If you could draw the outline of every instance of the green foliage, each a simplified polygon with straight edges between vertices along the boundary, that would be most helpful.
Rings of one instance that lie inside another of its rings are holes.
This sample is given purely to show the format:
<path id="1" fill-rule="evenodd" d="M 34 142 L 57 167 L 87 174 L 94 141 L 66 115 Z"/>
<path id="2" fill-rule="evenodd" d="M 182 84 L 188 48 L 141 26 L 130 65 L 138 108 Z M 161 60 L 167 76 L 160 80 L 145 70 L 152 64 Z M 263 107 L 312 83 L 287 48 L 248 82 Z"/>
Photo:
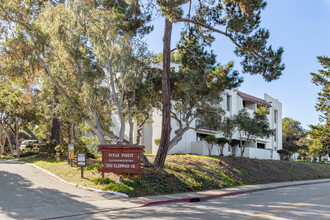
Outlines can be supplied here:
<path id="1" fill-rule="evenodd" d="M 125 179 L 121 182 L 124 184 L 130 187 L 133 187 L 135 189 L 141 188 L 142 189 L 147 187 L 145 182 L 141 181 L 140 181 L 137 179 L 131 179 L 133 180 L 127 179 Z"/>
<path id="2" fill-rule="evenodd" d="M 284 118 L 282 121 L 282 134 L 283 148 L 290 151 L 294 153 L 295 152 L 299 151 L 299 149 L 304 147 L 304 143 L 303 141 L 305 136 L 305 132 L 301 125 L 301 123 L 292 119 L 288 118 Z"/>
<path id="3" fill-rule="evenodd" d="M 154 139 L 154 143 L 157 145 L 159 145 L 161 141 L 160 137 L 159 139 Z"/>
<path id="4" fill-rule="evenodd" d="M 259 115 L 265 115 L 269 114 L 269 111 L 267 107 L 262 105 L 260 105 L 255 109 L 255 113 Z"/>
<path id="5" fill-rule="evenodd" d="M 312 81 L 315 85 L 320 86 L 321 86 L 321 90 L 318 94 L 318 102 L 315 107 L 317 111 L 321 112 L 321 120 L 326 121 L 327 121 L 328 124 L 330 120 L 330 102 L 329 104 L 330 96 L 330 58 L 328 57 L 324 57 L 318 56 L 317 58 L 319 63 L 321 64 L 324 69 L 323 70 L 319 70 L 319 73 L 311 73 L 312 77 Z"/>
<path id="6" fill-rule="evenodd" d="M 119 183 L 117 184 L 113 182 L 111 182 L 102 189 L 106 190 L 120 192 L 128 194 L 134 193 L 132 192 L 143 189 L 147 187 L 145 183 L 135 179 L 131 180 L 127 179 L 125 180 L 123 180 L 122 183 Z"/>
<path id="7" fill-rule="evenodd" d="M 207 136 L 206 138 L 205 136 L 205 141 L 210 144 L 214 144 L 217 143 L 217 138 L 214 136 Z"/>
<path id="8" fill-rule="evenodd" d="M 233 120 L 234 120 L 238 131 L 240 135 L 240 140 L 242 149 L 241 152 L 241 158 L 243 157 L 244 151 L 247 143 L 254 141 L 257 137 L 266 138 L 271 137 L 269 136 L 274 135 L 274 130 L 269 128 L 269 123 L 266 115 L 264 114 L 259 114 L 260 112 L 263 113 L 265 112 L 261 109 L 258 114 L 258 112 L 254 112 L 253 117 L 250 117 L 249 113 L 247 112 L 245 108 L 243 108 L 243 109 L 239 111 L 237 115 L 235 115 Z M 244 138 L 245 143 L 243 144 L 242 145 L 243 140 Z"/>
<path id="9" fill-rule="evenodd" d="M 89 165 L 85 167 L 84 168 L 84 169 L 88 170 L 92 170 L 97 171 L 99 171 L 97 170 L 102 168 L 102 165 L 100 164 L 91 164 L 93 165 Z"/>
<path id="10" fill-rule="evenodd" d="M 229 140 L 223 137 L 219 138 L 217 138 L 216 143 L 219 144 L 225 144 L 229 142 Z"/>
<path id="11" fill-rule="evenodd" d="M 282 160 L 290 160 L 292 154 L 289 150 L 283 149 L 281 149 L 276 152 L 279 153 L 281 161 Z"/>
<path id="12" fill-rule="evenodd" d="M 186 25 L 186 29 L 195 28 L 203 31 L 203 41 L 210 45 L 214 40 L 213 33 L 219 33 L 233 41 L 236 47 L 234 52 L 238 56 L 244 58 L 241 63 L 244 72 L 254 74 L 262 74 L 266 81 L 270 81 L 278 78 L 281 74 L 285 67 L 281 60 L 283 48 L 280 48 L 275 52 L 272 47 L 267 45 L 267 41 L 270 35 L 268 30 L 260 27 L 260 17 L 261 11 L 266 7 L 266 2 L 261 0 L 245 1 L 214 1 L 210 0 L 200 1 L 194 7 L 196 11 L 188 14 L 194 16 L 186 17 L 184 15 L 185 1 L 178 1 L 174 4 L 170 1 L 162 0 L 157 2 L 163 15 L 171 21 L 182 22 L 189 22 L 190 25 Z M 227 30 L 224 32 L 221 30 Z M 218 32 L 214 30 L 219 30 Z"/>
<path id="13" fill-rule="evenodd" d="M 312 81 L 316 86 L 321 86 L 321 90 L 318 94 L 318 102 L 315 107 L 317 111 L 321 112 L 320 120 L 326 123 L 323 124 L 310 125 L 311 130 L 309 133 L 311 140 L 309 143 L 309 152 L 312 156 L 317 155 L 321 161 L 321 156 L 326 154 L 330 155 L 330 95 L 330 57 L 322 57 L 318 56 L 317 59 L 324 69 L 319 71 L 319 73 L 311 73 L 312 77 Z"/>
<path id="14" fill-rule="evenodd" d="M 62 152 L 60 153 L 64 154 L 68 152 L 68 144 L 67 143 L 63 143 L 61 144 L 60 144 L 55 147 L 55 151 L 58 152 Z"/>
<path id="15" fill-rule="evenodd" d="M 219 128 L 215 130 L 219 130 L 223 135 L 223 136 L 229 140 L 231 140 L 236 126 L 235 121 L 231 118 L 227 117 L 226 116 L 220 124 L 219 122 Z"/>
<path id="16" fill-rule="evenodd" d="M 230 148 L 231 146 L 232 156 L 234 157 L 236 156 L 237 146 L 239 146 L 241 141 L 238 139 L 231 139 L 228 144 L 229 144 Z"/>
<path id="17" fill-rule="evenodd" d="M 103 190 L 119 192 L 126 193 L 124 194 L 129 194 L 133 192 L 134 190 L 134 188 L 126 185 L 127 184 L 119 183 L 121 184 L 111 183 L 107 185 L 103 188 Z"/>
<path id="18" fill-rule="evenodd" d="M 96 159 L 97 158 L 97 154 L 89 147 L 86 144 L 85 146 L 85 142 L 80 139 L 77 139 L 73 141 L 73 142 L 75 149 L 75 153 L 86 153 L 86 156 L 90 158 Z"/>
<path id="19" fill-rule="evenodd" d="M 39 152 L 50 153 L 55 153 L 55 146 L 57 146 L 56 140 L 55 142 L 54 140 L 52 141 L 48 140 L 48 141 L 41 143 L 35 144 L 35 145 L 34 149 Z"/>
<path id="20" fill-rule="evenodd" d="M 21 151 L 20 153 L 20 157 L 27 157 L 39 154 L 39 152 L 33 151 Z"/>
<path id="21" fill-rule="evenodd" d="M 208 136 L 204 138 L 206 139 L 205 140 L 207 143 L 208 151 L 210 157 L 212 153 L 212 150 L 214 146 L 217 142 L 217 138 L 214 136 Z"/>
<path id="22" fill-rule="evenodd" d="M 309 154 L 315 156 L 317 155 L 320 160 L 322 155 L 325 155 L 330 153 L 330 126 L 329 124 L 326 124 L 322 125 L 312 125 L 310 126 L 312 130 L 307 133 L 310 135 L 311 139 L 309 142 Z"/>
<path id="23" fill-rule="evenodd" d="M 107 177 L 105 178 L 100 178 L 102 177 L 98 178 L 97 178 L 93 180 L 94 184 L 108 184 L 113 183 L 115 182 L 111 179 Z"/>

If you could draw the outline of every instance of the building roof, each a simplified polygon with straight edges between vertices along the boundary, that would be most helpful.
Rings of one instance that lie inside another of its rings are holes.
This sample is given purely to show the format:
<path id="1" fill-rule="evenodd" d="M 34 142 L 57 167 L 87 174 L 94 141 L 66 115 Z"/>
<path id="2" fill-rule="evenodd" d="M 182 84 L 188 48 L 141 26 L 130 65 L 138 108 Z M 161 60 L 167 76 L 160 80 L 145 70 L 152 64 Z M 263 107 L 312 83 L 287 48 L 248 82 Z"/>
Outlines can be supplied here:
<path id="1" fill-rule="evenodd" d="M 271 107 L 271 104 L 265 100 L 263 99 L 258 98 L 248 94 L 238 91 L 237 92 L 237 93 L 242 99 L 247 100 L 249 101 L 258 103 L 268 107 Z"/>

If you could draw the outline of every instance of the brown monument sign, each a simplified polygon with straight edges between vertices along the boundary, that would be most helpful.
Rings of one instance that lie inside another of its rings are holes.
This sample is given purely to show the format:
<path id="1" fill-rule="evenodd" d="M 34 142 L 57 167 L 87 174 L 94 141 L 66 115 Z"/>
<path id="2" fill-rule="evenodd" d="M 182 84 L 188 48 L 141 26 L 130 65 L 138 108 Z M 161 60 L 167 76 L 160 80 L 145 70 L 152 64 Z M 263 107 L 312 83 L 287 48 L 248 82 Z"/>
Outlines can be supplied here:
<path id="1" fill-rule="evenodd" d="M 102 176 L 104 179 L 104 172 L 111 172 L 117 174 L 124 174 L 139 173 L 137 174 L 144 173 L 140 166 L 140 156 L 144 151 L 144 146 L 130 145 L 117 144 L 115 145 L 99 145 L 98 151 L 102 153 L 102 169 L 99 169 L 100 172 L 102 172 Z"/>

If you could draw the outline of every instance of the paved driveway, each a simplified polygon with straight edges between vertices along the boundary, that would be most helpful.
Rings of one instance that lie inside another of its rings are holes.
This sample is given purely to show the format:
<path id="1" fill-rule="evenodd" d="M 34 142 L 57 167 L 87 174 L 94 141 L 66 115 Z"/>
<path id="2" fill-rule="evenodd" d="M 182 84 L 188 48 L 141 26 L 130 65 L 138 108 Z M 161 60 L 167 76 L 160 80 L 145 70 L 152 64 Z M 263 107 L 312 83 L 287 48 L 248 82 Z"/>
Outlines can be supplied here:
<path id="1" fill-rule="evenodd" d="M 93 192 L 73 187 L 58 181 L 52 178 L 47 174 L 29 165 L 11 161 L 0 160 L 0 219 L 40 219 L 61 216 L 65 216 L 83 213 L 97 212 L 99 210 L 108 210 L 121 209 L 126 207 L 135 206 L 135 204 L 131 204 L 126 200 L 118 198 L 114 200 L 113 196 Z"/>

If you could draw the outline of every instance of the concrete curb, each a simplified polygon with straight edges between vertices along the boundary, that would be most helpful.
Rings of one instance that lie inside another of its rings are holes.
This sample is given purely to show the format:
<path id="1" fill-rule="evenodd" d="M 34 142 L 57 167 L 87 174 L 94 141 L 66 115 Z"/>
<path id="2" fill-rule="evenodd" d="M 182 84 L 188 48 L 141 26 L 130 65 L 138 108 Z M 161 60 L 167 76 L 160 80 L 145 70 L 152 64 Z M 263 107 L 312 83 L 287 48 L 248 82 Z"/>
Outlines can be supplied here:
<path id="1" fill-rule="evenodd" d="M 145 203 L 139 206 L 140 207 L 163 204 L 169 203 L 184 202 L 199 202 L 212 199 L 229 196 L 249 193 L 261 191 L 268 190 L 283 188 L 295 186 L 309 185 L 322 183 L 326 183 L 330 182 L 330 180 L 326 180 L 322 179 L 324 180 L 316 180 L 312 182 L 307 182 L 301 183 L 297 182 L 297 183 L 286 184 L 278 186 L 271 186 L 258 189 L 250 189 L 232 192 L 214 195 L 197 197 L 190 197 L 178 199 L 163 200 L 150 202 Z"/>
<path id="2" fill-rule="evenodd" d="M 241 194 L 245 193 L 245 191 L 237 191 L 235 192 L 226 193 L 215 195 L 210 196 L 196 197 L 191 197 L 179 199 L 165 200 L 156 201 L 152 202 L 145 203 L 139 206 L 140 207 L 150 206 L 153 205 L 169 203 L 182 202 L 199 202 L 203 200 L 205 200 L 222 197 L 234 195 Z"/>
<path id="3" fill-rule="evenodd" d="M 116 196 L 125 198 L 129 198 L 129 196 L 127 194 L 118 192 L 110 191 L 106 191 L 92 188 L 83 186 L 81 185 L 72 183 L 65 180 L 50 172 L 45 169 L 33 164 L 31 164 L 19 161 L 14 161 L 20 164 L 26 164 L 31 166 L 35 168 L 44 172 L 52 177 L 57 180 L 64 183 L 74 187 L 77 188 L 90 191 L 99 193 L 108 194 Z M 11 162 L 13 161 L 7 160 L 3 160 L 5 161 L 7 161 Z M 0 159 L 2 160 L 4 159 Z"/>

